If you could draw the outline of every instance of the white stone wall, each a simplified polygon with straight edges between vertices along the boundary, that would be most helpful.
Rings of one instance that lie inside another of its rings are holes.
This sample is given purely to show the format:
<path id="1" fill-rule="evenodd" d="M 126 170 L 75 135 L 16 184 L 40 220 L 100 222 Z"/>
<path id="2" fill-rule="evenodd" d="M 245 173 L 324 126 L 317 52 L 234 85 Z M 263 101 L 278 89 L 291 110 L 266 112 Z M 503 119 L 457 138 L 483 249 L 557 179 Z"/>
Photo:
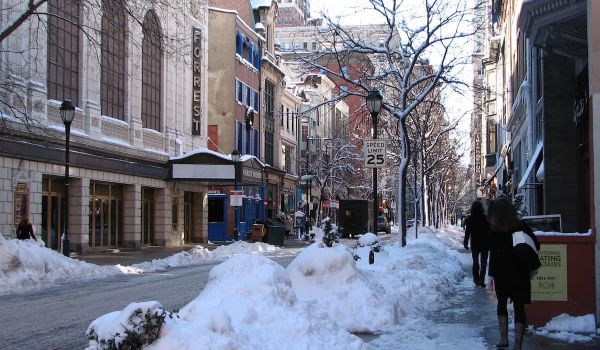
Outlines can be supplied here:
<path id="1" fill-rule="evenodd" d="M 135 159 L 165 164 L 169 157 L 206 145 L 207 115 L 207 41 L 208 5 L 206 0 L 192 2 L 180 0 L 159 3 L 144 0 L 128 2 L 135 19 L 142 19 L 151 7 L 157 14 L 165 41 L 162 72 L 162 120 L 160 132 L 141 128 L 142 29 L 133 17 L 127 16 L 127 47 L 125 121 L 101 115 L 100 98 L 101 64 L 99 52 L 101 14 L 99 8 L 84 2 L 80 18 L 86 33 L 80 33 L 80 88 L 75 119 L 72 124 L 71 145 L 80 149 L 99 150 Z M 60 101 L 49 101 L 46 94 L 47 26 L 45 16 L 30 18 L 0 44 L 0 83 L 6 84 L 9 78 L 14 93 L 0 95 L 3 102 L 16 108 L 17 114 L 5 109 L 1 127 L 28 135 L 34 140 L 40 137 L 60 145 L 64 142 L 64 127 L 59 115 Z M 116 168 L 114 172 L 80 168 L 71 164 L 70 172 L 69 225 L 71 247 L 85 252 L 88 247 L 90 184 L 91 180 L 124 185 L 125 234 L 124 241 L 127 246 L 139 247 L 141 228 L 141 187 L 157 188 L 155 239 L 165 245 L 181 244 L 178 231 L 183 231 L 183 192 L 178 186 L 205 197 L 206 187 L 192 184 L 177 184 L 158 179 L 122 174 Z M 0 233 L 7 237 L 14 237 L 14 194 L 17 183 L 26 183 L 28 191 L 28 212 L 36 233 L 41 232 L 42 190 L 43 175 L 64 176 L 64 165 L 31 161 L 0 156 Z M 203 90 L 202 101 L 202 136 L 191 136 L 192 107 L 191 51 L 192 53 L 192 27 L 199 27 L 203 33 L 201 74 Z M 2 27 L 23 13 L 28 3 L 18 0 L 2 1 L 3 12 L 0 17 Z M 172 228 L 171 205 L 174 194 L 179 198 L 179 227 Z M 197 219 L 203 226 L 197 230 L 206 238 L 206 205 L 200 207 Z M 38 8 L 42 13 L 47 11 L 47 3 Z"/>

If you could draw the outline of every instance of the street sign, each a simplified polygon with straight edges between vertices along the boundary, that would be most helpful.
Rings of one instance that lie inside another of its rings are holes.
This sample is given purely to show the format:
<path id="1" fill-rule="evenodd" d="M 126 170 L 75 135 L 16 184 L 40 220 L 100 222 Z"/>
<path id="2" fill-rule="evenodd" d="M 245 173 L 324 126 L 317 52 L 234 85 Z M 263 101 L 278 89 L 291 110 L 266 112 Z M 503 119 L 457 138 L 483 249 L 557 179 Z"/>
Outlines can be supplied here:
<path id="1" fill-rule="evenodd" d="M 242 190 L 230 190 L 230 206 L 242 206 L 243 192 Z"/>
<path id="2" fill-rule="evenodd" d="M 386 167 L 387 163 L 386 150 L 387 152 L 387 140 L 383 139 L 383 140 L 376 139 L 378 140 L 364 140 L 364 166 L 368 168 L 381 168 Z"/>
<path id="3" fill-rule="evenodd" d="M 300 209 L 304 207 L 304 202 L 301 200 L 300 199 L 297 203 L 297 207 Z"/>

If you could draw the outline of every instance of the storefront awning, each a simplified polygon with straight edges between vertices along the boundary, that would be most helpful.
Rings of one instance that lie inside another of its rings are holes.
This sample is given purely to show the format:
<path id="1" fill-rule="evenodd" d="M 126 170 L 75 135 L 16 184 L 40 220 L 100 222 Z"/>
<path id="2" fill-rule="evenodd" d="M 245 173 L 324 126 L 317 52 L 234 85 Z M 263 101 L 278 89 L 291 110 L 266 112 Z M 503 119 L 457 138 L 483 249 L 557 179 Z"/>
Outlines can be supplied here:
<path id="1" fill-rule="evenodd" d="M 543 142 L 539 142 L 537 145 L 535 150 L 532 156 L 528 166 L 523 175 L 518 185 L 519 189 L 523 187 L 526 184 L 529 177 L 539 157 L 541 156 L 543 147 Z"/>
<path id="2" fill-rule="evenodd" d="M 503 162 L 500 162 L 500 163 L 495 170 L 491 177 L 484 182 L 484 188 L 489 186 L 491 182 L 492 182 L 497 175 L 500 170 L 503 166 Z"/>
<path id="3" fill-rule="evenodd" d="M 169 160 L 170 180 L 200 181 L 204 181 L 212 183 L 232 183 L 235 179 L 235 166 L 229 155 L 224 155 L 202 147 L 177 157 L 173 157 Z"/>

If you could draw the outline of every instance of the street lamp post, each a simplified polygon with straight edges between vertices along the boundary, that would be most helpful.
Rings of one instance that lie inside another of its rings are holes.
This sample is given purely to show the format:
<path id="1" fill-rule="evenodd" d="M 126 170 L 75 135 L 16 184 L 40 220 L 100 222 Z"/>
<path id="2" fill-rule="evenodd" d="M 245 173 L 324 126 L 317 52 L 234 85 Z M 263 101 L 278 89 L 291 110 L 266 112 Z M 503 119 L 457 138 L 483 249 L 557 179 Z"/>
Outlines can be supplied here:
<path id="1" fill-rule="evenodd" d="M 69 173 L 69 153 L 70 131 L 70 127 L 75 115 L 75 108 L 70 100 L 64 100 L 60 107 L 60 116 L 65 126 L 66 141 L 65 148 L 65 185 L 64 190 L 65 206 L 64 210 L 63 233 L 61 240 L 61 245 L 62 255 L 69 256 L 70 249 L 69 244 Z"/>
<path id="2" fill-rule="evenodd" d="M 234 163 L 234 190 L 238 190 L 238 168 L 240 160 L 240 155 L 239 151 L 236 149 L 234 150 L 233 150 L 231 154 L 231 158 Z M 238 228 L 239 218 L 239 206 L 235 206 L 235 222 L 234 229 L 233 233 L 234 241 L 237 241 L 239 238 L 239 232 Z"/>
<path id="3" fill-rule="evenodd" d="M 366 98 L 367 107 L 371 115 L 372 120 L 373 134 L 373 139 L 376 140 L 377 138 L 377 128 L 378 122 L 377 118 L 381 110 L 382 101 L 383 97 L 378 90 L 370 90 Z M 377 168 L 373 168 L 373 230 L 374 234 L 377 234 L 377 216 L 378 212 L 377 193 Z"/>

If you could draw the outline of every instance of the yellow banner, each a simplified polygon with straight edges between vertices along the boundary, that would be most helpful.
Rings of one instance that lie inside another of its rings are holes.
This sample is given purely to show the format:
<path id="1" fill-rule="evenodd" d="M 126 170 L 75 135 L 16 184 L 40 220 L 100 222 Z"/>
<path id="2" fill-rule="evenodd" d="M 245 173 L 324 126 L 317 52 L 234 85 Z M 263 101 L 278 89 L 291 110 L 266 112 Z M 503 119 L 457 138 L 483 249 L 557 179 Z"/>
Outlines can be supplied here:
<path id="1" fill-rule="evenodd" d="M 537 301 L 568 301 L 567 284 L 567 244 L 542 244 L 539 255 L 541 266 L 537 274 L 532 281 L 532 300 Z"/>

